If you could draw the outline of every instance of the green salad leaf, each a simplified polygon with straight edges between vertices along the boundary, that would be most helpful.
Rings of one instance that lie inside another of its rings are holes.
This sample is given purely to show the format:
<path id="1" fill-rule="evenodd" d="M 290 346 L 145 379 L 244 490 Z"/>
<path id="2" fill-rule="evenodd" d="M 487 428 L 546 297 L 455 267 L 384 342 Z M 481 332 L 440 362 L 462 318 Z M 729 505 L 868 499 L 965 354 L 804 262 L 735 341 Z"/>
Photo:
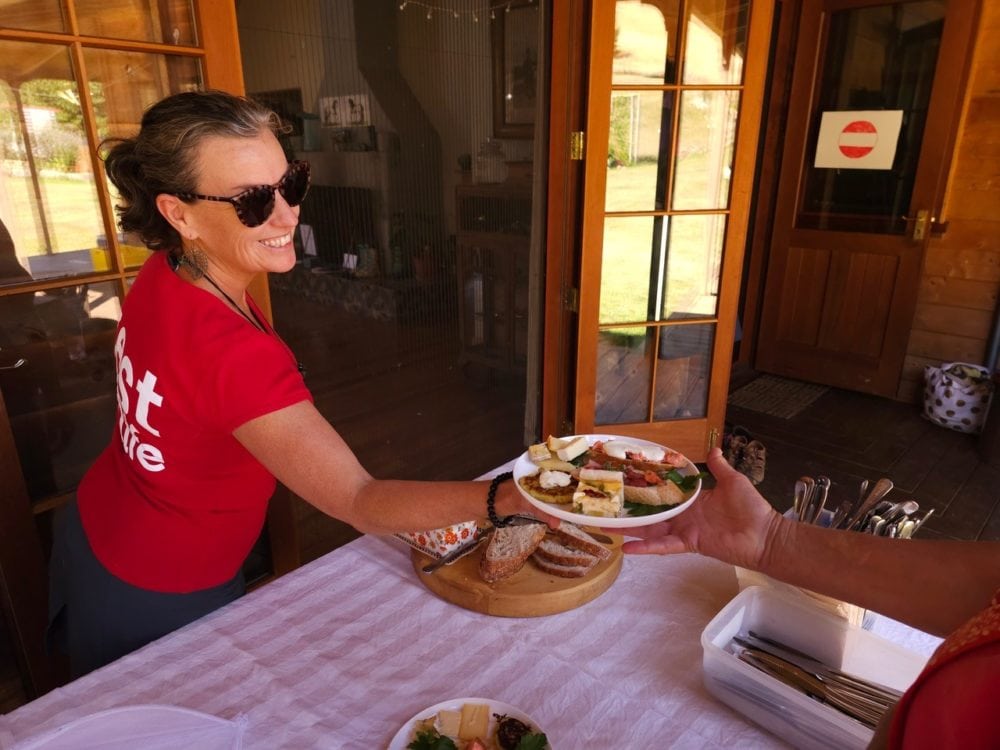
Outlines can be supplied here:
<path id="1" fill-rule="evenodd" d="M 457 750 L 457 746 L 451 738 L 441 735 L 436 729 L 430 728 L 425 730 L 419 730 L 416 735 L 415 739 L 407 745 L 407 750 Z"/>
<path id="2" fill-rule="evenodd" d="M 702 472 L 692 475 L 682 475 L 678 470 L 672 470 L 666 473 L 666 478 L 678 485 L 683 492 L 692 492 L 697 486 L 698 480 L 703 479 L 708 477 L 708 473 Z"/>
<path id="3" fill-rule="evenodd" d="M 522 736 L 518 744 L 516 750 L 544 750 L 548 745 L 547 736 L 543 733 L 530 733 Z"/>
<path id="4" fill-rule="evenodd" d="M 667 510 L 672 506 L 652 505 L 628 501 L 624 501 L 624 506 L 629 516 L 637 517 L 641 516 L 652 515 Z"/>

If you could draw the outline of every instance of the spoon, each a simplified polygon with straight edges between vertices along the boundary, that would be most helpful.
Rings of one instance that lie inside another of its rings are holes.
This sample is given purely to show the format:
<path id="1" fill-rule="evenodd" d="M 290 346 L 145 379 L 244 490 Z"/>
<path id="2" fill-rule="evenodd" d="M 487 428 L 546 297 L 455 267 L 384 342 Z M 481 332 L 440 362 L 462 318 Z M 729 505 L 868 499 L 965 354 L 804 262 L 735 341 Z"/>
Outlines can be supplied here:
<path id="1" fill-rule="evenodd" d="M 934 512 L 933 508 L 926 511 L 920 518 L 910 521 L 914 524 L 909 530 L 908 536 L 904 538 L 911 538 L 916 532 Z"/>
<path id="2" fill-rule="evenodd" d="M 815 482 L 812 477 L 802 476 L 796 484 L 797 488 L 800 483 L 803 485 L 803 494 L 798 511 L 798 520 L 807 522 L 809 509 L 815 487 Z"/>
<path id="3" fill-rule="evenodd" d="M 885 477 L 879 478 L 867 496 L 848 518 L 844 524 L 843 528 L 851 529 L 862 520 L 869 511 L 892 490 L 894 486 L 892 481 Z"/>
<path id="4" fill-rule="evenodd" d="M 908 499 L 896 503 L 890 506 L 883 516 L 889 524 L 900 520 L 901 517 L 908 517 L 919 509 L 919 504 L 914 500 Z"/>
<path id="5" fill-rule="evenodd" d="M 831 484 L 831 480 L 827 477 L 821 476 L 816 479 L 816 499 L 813 501 L 808 521 L 813 524 L 817 523 L 824 510 Z"/>

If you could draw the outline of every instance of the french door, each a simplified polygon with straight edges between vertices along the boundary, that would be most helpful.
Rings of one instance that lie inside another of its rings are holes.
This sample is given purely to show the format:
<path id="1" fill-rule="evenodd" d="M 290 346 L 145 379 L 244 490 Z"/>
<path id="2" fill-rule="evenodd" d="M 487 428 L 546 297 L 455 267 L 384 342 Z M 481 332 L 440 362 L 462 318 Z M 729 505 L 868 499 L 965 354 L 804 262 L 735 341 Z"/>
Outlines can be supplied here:
<path id="1" fill-rule="evenodd" d="M 2 3 L 0 37 L 0 614 L 12 648 L 0 653 L 15 653 L 29 698 L 51 688 L 57 678 L 43 651 L 47 591 L 45 567 L 53 510 L 73 497 L 79 479 L 113 433 L 115 368 L 111 345 L 124 294 L 148 253 L 136 238 L 120 234 L 116 229 L 112 194 L 100 168 L 98 144 L 107 137 L 134 134 L 145 108 L 169 93 L 209 87 L 242 92 L 234 3 L 184 0 L 27 0 Z"/>
<path id="2" fill-rule="evenodd" d="M 730 372 L 743 256 L 774 5 L 771 0 L 599 0 L 593 4 L 591 30 L 575 410 L 575 431 L 632 435 L 666 444 L 702 461 L 722 429 Z"/>
<path id="3" fill-rule="evenodd" d="M 806 0 L 802 7 L 755 367 L 800 379 L 891 397 L 896 396 L 917 300 L 923 252 L 933 233 L 941 227 L 941 202 L 962 100 L 961 82 L 975 30 L 976 3 L 957 0 Z"/>

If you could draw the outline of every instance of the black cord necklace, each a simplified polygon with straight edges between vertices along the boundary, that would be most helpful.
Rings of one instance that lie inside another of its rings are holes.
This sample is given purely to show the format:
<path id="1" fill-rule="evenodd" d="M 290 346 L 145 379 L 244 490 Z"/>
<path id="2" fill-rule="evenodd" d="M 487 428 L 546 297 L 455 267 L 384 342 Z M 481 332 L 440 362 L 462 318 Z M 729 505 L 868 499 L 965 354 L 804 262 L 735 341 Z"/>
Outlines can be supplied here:
<path id="1" fill-rule="evenodd" d="M 240 314 L 257 329 L 264 333 L 269 335 L 269 332 L 260 321 L 246 313 L 204 270 L 188 260 L 186 256 L 182 255 L 178 257 L 172 255 L 170 258 L 172 267 L 176 271 L 180 264 L 188 265 L 192 272 L 192 276 L 196 279 L 202 277 L 206 279 L 231 305 Z M 300 374 L 305 375 L 305 366 L 300 362 L 296 361 L 296 368 Z"/>
<path id="2" fill-rule="evenodd" d="M 268 332 L 259 321 L 249 315 L 205 272 L 202 272 L 202 276 L 249 322 L 257 329 L 267 334 Z"/>
<path id="3" fill-rule="evenodd" d="M 229 302 L 232 307 L 257 329 L 266 334 L 269 333 L 260 322 L 246 313 L 208 274 L 205 270 L 188 259 L 186 255 L 180 255 L 180 257 L 172 256 L 175 271 L 179 265 L 184 264 L 191 270 L 191 274 L 194 279 L 203 278 L 207 281 Z"/>

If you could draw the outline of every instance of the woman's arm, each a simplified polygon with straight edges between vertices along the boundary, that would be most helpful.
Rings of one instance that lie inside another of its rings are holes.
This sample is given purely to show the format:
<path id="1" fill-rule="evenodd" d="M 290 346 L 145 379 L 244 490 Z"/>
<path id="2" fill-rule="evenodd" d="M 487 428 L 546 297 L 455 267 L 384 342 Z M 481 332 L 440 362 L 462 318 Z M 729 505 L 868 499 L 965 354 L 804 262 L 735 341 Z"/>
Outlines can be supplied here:
<path id="1" fill-rule="evenodd" d="M 714 489 L 708 490 L 687 511 L 664 523 L 635 530 L 645 539 L 625 543 L 626 552 L 664 554 L 693 551 L 754 570 L 785 582 L 869 608 L 935 635 L 945 635 L 988 605 L 1000 586 L 1000 543 L 912 539 L 902 540 L 829 529 L 782 518 L 742 475 L 729 466 L 717 448 L 709 455 L 708 466 L 718 483 Z"/>
<path id="2" fill-rule="evenodd" d="M 347 522 L 362 532 L 377 534 L 425 530 L 485 517 L 488 482 L 435 482 L 376 480 L 363 467 L 343 439 L 311 403 L 304 401 L 247 422 L 233 432 L 238 441 L 281 482 L 297 495 L 327 514 Z M 530 512 L 530 507 L 511 482 L 505 482 L 497 489 L 497 513 Z"/>

